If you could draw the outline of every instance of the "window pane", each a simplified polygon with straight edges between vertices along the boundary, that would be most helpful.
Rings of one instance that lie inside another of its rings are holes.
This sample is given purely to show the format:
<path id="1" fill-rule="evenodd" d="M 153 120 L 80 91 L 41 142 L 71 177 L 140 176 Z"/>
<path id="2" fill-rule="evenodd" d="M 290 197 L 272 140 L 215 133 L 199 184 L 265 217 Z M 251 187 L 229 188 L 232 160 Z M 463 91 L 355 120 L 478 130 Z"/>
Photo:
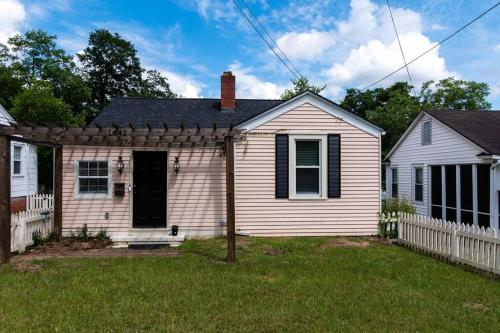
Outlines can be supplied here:
<path id="1" fill-rule="evenodd" d="M 418 201 L 423 201 L 423 185 L 416 185 L 415 188 L 415 200 Z"/>
<path id="2" fill-rule="evenodd" d="M 319 174 L 320 170 L 317 168 L 296 168 L 296 194 L 319 194 Z"/>
<path id="3" fill-rule="evenodd" d="M 472 180 L 472 165 L 460 165 L 460 182 L 461 204 L 461 208 L 468 210 L 473 210 L 473 203 Z"/>
<path id="4" fill-rule="evenodd" d="M 392 196 L 393 198 L 397 198 L 398 196 L 398 185 L 397 183 L 393 183 L 392 186 Z"/>
<path id="5" fill-rule="evenodd" d="M 481 227 L 488 228 L 490 225 L 490 215 L 488 214 L 478 214 L 478 226 Z"/>
<path id="6" fill-rule="evenodd" d="M 398 181 L 398 170 L 396 169 L 391 169 L 392 171 L 392 183 L 397 183 Z"/>
<path id="7" fill-rule="evenodd" d="M 106 178 L 80 178 L 80 193 L 108 193 L 108 179 Z"/>
<path id="8" fill-rule="evenodd" d="M 446 206 L 451 208 L 452 207 L 456 207 L 456 166 L 454 165 L 449 165 L 445 166 L 445 175 L 446 197 Z M 450 220 L 450 219 L 447 214 L 447 219 Z"/>
<path id="9" fill-rule="evenodd" d="M 21 154 L 22 148 L 20 147 L 15 146 L 14 149 L 14 160 L 21 160 Z"/>
<path id="10" fill-rule="evenodd" d="M 421 168 L 416 168 L 415 171 L 415 184 L 423 184 L 423 169 Z"/>
<path id="11" fill-rule="evenodd" d="M 461 223 L 466 224 L 472 225 L 473 223 L 473 212 L 469 211 L 461 210 Z"/>
<path id="12" fill-rule="evenodd" d="M 319 166 L 319 141 L 296 141 L 296 166 Z"/>
<path id="13" fill-rule="evenodd" d="M 21 162 L 19 161 L 14 161 L 14 171 L 13 169 L 14 174 L 20 174 L 21 172 Z"/>
<path id="14" fill-rule="evenodd" d="M 101 176 L 107 176 L 108 174 L 108 163 L 105 161 L 101 161 L 103 162 L 98 162 L 98 175 Z"/>
<path id="15" fill-rule="evenodd" d="M 441 219 L 442 217 L 442 208 L 443 207 L 439 206 L 432 205 L 431 212 L 433 218 L 436 218 Z"/>
<path id="16" fill-rule="evenodd" d="M 98 162 L 94 161 L 90 162 L 88 162 L 88 167 L 89 165 L 88 171 L 88 175 L 91 176 L 98 176 Z"/>
<path id="17" fill-rule="evenodd" d="M 489 214 L 490 210 L 490 169 L 489 165 L 477 165 L 477 185 L 478 207 L 478 211 Z"/>
<path id="18" fill-rule="evenodd" d="M 89 176 L 88 167 L 88 162 L 79 162 L 79 176 Z"/>
<path id="19" fill-rule="evenodd" d="M 441 206 L 442 204 L 442 195 L 441 170 L 441 166 L 432 166 L 431 169 L 431 188 L 432 204 Z"/>

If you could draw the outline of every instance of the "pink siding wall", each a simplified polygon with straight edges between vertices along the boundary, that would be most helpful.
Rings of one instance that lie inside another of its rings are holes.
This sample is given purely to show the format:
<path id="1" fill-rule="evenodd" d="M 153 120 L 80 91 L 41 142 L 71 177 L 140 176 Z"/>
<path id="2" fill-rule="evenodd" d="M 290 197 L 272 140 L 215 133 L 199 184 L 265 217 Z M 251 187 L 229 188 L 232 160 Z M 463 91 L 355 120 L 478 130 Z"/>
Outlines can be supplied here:
<path id="1" fill-rule="evenodd" d="M 334 118 L 329 114 L 309 104 L 305 104 L 261 126 L 251 132 L 260 132 L 260 135 L 249 135 L 246 142 L 237 144 L 236 153 L 236 228 L 254 235 L 265 236 L 292 235 L 369 235 L 377 233 L 378 215 L 380 205 L 379 192 L 380 158 L 379 139 L 341 120 Z M 274 134 L 277 130 L 281 133 L 312 134 L 341 133 L 341 198 L 316 200 L 275 199 L 275 139 Z"/>
<path id="2" fill-rule="evenodd" d="M 220 156 L 221 150 L 214 148 L 185 148 L 181 150 L 172 148 L 169 152 L 168 178 L 167 219 L 168 227 L 174 224 L 179 225 L 180 231 L 193 235 L 212 235 L 221 233 L 220 220 L 225 218 L 225 160 Z M 127 234 L 131 228 L 131 198 L 127 190 L 124 198 L 79 198 L 75 196 L 75 163 L 79 160 L 112 160 L 112 182 L 125 182 L 126 189 L 131 182 L 131 161 L 132 149 L 128 148 L 102 147 L 74 147 L 64 147 L 63 154 L 63 229 L 66 234 L 86 223 L 92 230 L 97 231 L 101 226 L 106 227 L 110 234 Z M 125 168 L 121 176 L 117 171 L 115 166 L 120 154 L 125 162 Z M 176 176 L 172 167 L 176 155 L 180 160 L 180 172 Z M 109 219 L 105 219 L 105 212 L 109 213 Z"/>

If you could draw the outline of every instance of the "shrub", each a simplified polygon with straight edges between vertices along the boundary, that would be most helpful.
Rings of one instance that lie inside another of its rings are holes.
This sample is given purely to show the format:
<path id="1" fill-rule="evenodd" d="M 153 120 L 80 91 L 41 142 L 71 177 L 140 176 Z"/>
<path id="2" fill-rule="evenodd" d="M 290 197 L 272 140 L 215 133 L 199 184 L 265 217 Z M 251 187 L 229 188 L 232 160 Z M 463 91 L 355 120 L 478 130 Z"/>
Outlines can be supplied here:
<path id="1" fill-rule="evenodd" d="M 383 200 L 382 203 L 382 213 L 387 215 L 387 214 L 395 212 L 400 212 L 404 213 L 415 214 L 416 213 L 416 209 L 414 205 L 409 200 L 405 199 L 389 198 L 391 199 Z"/>
<path id="2" fill-rule="evenodd" d="M 73 237 L 80 241 L 88 241 L 92 236 L 88 229 L 87 224 L 84 224 L 82 227 L 77 229 L 76 235 Z"/>
<path id="3" fill-rule="evenodd" d="M 43 243 L 43 239 L 42 234 L 40 230 L 36 230 L 32 232 L 33 246 L 38 246 L 42 244 Z"/>
<path id="4" fill-rule="evenodd" d="M 103 227 L 102 226 L 95 236 L 95 239 L 98 240 L 105 240 L 109 239 L 109 235 L 108 237 L 106 228 Z"/>
<path id="5" fill-rule="evenodd" d="M 45 237 L 44 242 L 52 242 L 57 240 L 57 233 L 56 235 L 55 231 L 52 231 Z"/>

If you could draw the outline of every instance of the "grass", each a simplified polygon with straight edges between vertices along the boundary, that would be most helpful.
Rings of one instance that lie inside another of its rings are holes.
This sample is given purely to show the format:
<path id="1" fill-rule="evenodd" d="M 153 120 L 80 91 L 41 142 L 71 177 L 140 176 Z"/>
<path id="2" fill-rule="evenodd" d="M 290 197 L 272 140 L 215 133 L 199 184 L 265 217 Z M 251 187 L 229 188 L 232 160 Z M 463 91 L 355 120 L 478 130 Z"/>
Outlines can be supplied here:
<path id="1" fill-rule="evenodd" d="M 229 331 L 304 332 L 321 331 L 423 331 L 434 332 L 483 331 L 500 332 L 500 282 L 397 246 L 373 244 L 365 248 L 335 248 L 326 246 L 333 238 L 254 239 L 238 238 L 238 263 L 230 266 L 224 263 L 225 240 L 221 239 L 186 242 L 182 247 L 183 257 L 170 257 L 58 259 L 40 260 L 35 263 L 43 268 L 36 272 L 17 272 L 10 266 L 0 267 L 0 332 L 29 331 Z"/>

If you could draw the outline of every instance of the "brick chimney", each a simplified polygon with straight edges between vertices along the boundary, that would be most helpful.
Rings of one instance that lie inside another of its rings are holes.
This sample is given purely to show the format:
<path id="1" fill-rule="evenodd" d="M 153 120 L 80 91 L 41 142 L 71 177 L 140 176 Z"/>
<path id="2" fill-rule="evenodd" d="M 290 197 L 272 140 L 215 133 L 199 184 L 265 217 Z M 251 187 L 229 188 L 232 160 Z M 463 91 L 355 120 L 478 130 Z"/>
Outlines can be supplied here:
<path id="1" fill-rule="evenodd" d="M 231 71 L 225 71 L 221 76 L 221 110 L 235 110 L 236 106 L 235 97 L 235 77 Z"/>

